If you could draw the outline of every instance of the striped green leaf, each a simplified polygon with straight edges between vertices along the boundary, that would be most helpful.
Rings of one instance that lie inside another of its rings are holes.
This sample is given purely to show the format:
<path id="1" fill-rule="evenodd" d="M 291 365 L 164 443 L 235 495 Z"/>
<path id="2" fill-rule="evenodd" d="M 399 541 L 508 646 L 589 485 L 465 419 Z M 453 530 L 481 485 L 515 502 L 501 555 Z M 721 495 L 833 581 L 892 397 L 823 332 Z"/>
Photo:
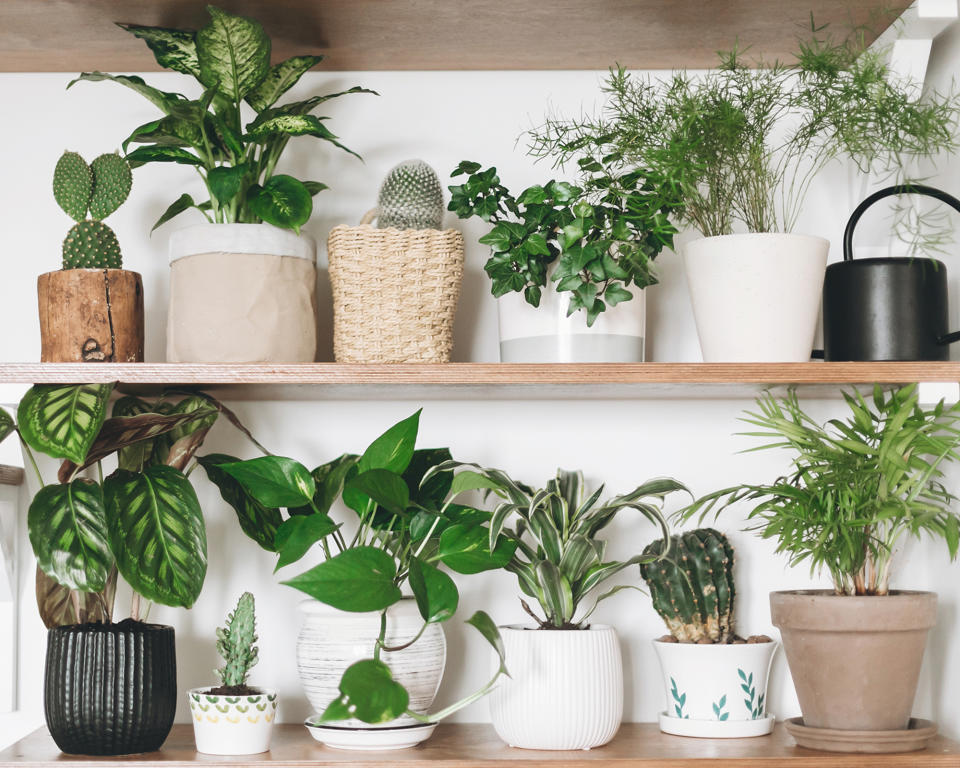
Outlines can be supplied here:
<path id="1" fill-rule="evenodd" d="M 279 508 L 264 505 L 246 491 L 242 483 L 220 468 L 219 464 L 236 463 L 240 461 L 235 457 L 223 454 L 211 454 L 198 458 L 198 462 L 204 469 L 210 481 L 216 485 L 222 498 L 235 510 L 241 528 L 245 534 L 266 550 L 272 552 L 277 550 L 275 539 L 283 519 Z"/>
<path id="2" fill-rule="evenodd" d="M 114 384 L 88 384 L 83 385 L 37 385 L 31 388 L 20 402 L 18 410 L 18 420 L 22 437 L 30 447 L 55 458 L 65 458 L 77 464 L 82 464 L 106 417 L 107 402 Z"/>
<path id="3" fill-rule="evenodd" d="M 257 87 L 247 94 L 246 101 L 258 113 L 272 106 L 280 96 L 292 87 L 304 73 L 315 66 L 322 60 L 323 56 L 295 56 L 273 66 L 269 71 L 266 77 Z"/>
<path id="4" fill-rule="evenodd" d="M 199 67 L 199 79 L 207 88 L 215 88 L 224 96 L 237 104 L 267 77 L 270 70 L 271 41 L 259 23 L 251 19 L 231 14 L 213 6 L 207 6 L 211 21 L 196 33 L 196 45 Z"/>
<path id="5" fill-rule="evenodd" d="M 37 493 L 28 509 L 28 533 L 39 567 L 46 573 L 63 586 L 87 592 L 95 592 L 104 589 L 112 561 L 108 540 L 106 514 L 101 489 L 95 482 L 79 478 L 68 484 L 47 485 Z"/>
<path id="6" fill-rule="evenodd" d="M 138 593 L 149 599 L 166 605 L 191 607 L 200 593 L 207 568 L 206 534 L 202 512 L 194 490 L 185 475 L 171 466 L 150 466 L 140 474 L 119 469 L 104 481 L 110 545 L 122 576 Z"/>

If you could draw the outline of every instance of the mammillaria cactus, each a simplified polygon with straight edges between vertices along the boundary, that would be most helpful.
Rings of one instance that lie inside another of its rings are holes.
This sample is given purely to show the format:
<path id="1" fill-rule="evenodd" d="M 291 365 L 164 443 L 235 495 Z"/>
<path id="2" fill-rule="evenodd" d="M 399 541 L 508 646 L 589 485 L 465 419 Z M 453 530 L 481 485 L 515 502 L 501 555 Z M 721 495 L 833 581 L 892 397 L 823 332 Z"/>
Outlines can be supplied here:
<path id="1" fill-rule="evenodd" d="M 132 184 L 132 175 L 128 162 L 117 154 L 104 154 L 98 157 L 89 166 L 79 154 L 67 151 L 60 158 L 55 169 L 53 183 L 54 197 L 62 209 L 77 222 L 68 233 L 63 243 L 63 269 L 87 268 L 104 269 L 121 269 L 122 258 L 116 234 L 100 220 L 116 210 L 128 197 Z"/>
<path id="2" fill-rule="evenodd" d="M 215 671 L 224 687 L 240 687 L 245 685 L 250 670 L 258 661 L 258 649 L 254 644 L 258 638 L 255 632 L 255 605 L 254 596 L 249 592 L 245 592 L 239 599 L 236 609 L 227 616 L 227 626 L 216 629 L 217 641 L 217 649 L 226 664 Z"/>
<path id="3" fill-rule="evenodd" d="M 412 229 L 441 229 L 444 212 L 443 192 L 438 175 L 430 165 L 421 160 L 409 160 L 396 165 L 386 176 L 379 192 L 377 226 L 381 228 Z"/>
<path id="4" fill-rule="evenodd" d="M 735 641 L 734 624 L 734 603 L 735 593 L 733 575 L 734 551 L 724 535 L 715 530 L 706 528 L 673 535 L 667 543 L 663 538 L 653 542 L 644 549 L 644 555 L 660 555 L 668 545 L 669 551 L 667 557 L 640 565 L 641 573 L 649 588 L 654 608 L 664 620 L 673 638 L 682 643 L 727 643 Z"/>

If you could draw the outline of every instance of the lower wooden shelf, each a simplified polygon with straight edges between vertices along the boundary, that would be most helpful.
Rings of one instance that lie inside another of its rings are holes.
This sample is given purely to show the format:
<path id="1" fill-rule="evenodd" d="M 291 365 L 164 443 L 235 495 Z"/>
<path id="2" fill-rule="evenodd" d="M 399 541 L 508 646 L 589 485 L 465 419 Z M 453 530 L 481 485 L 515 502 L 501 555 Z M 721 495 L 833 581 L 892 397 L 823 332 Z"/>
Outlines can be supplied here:
<path id="1" fill-rule="evenodd" d="M 271 751 L 260 755 L 232 757 L 196 754 L 191 725 L 176 725 L 161 751 L 144 755 L 107 758 L 70 756 L 61 754 L 44 728 L 0 753 L 0 768 L 71 766 L 163 766 L 167 768 L 203 765 L 239 768 L 268 764 L 282 766 L 316 765 L 358 768 L 384 768 L 391 765 L 406 768 L 493 768 L 500 765 L 521 768 L 692 768 L 702 766 L 726 768 L 872 768 L 876 766 L 915 766 L 929 768 L 960 766 L 960 743 L 936 736 L 926 750 L 907 754 L 883 755 L 825 753 L 796 747 L 780 723 L 770 736 L 736 740 L 682 738 L 662 734 L 655 724 L 624 724 L 615 739 L 607 746 L 588 751 L 562 752 L 531 751 L 511 748 L 501 742 L 489 725 L 443 724 L 423 746 L 406 750 L 378 752 L 354 752 L 331 750 L 313 741 L 302 725 L 277 725 Z"/>

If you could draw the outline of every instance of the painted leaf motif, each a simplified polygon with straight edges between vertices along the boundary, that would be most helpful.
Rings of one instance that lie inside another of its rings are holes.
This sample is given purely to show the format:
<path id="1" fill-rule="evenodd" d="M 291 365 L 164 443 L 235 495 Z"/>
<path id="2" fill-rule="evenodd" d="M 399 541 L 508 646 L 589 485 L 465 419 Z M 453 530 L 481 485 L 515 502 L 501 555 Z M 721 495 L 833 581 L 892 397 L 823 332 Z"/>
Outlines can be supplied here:
<path id="1" fill-rule="evenodd" d="M 318 64 L 324 58 L 321 56 L 295 56 L 277 64 L 272 67 L 263 81 L 246 95 L 246 101 L 258 113 L 272 106 L 282 94 L 289 90 L 300 78 L 303 74 Z"/>
<path id="2" fill-rule="evenodd" d="M 346 669 L 339 684 L 340 696 L 327 707 L 321 716 L 321 722 L 333 722 L 354 717 L 366 723 L 384 723 L 395 719 L 406 711 L 409 703 L 409 696 L 405 688 L 394 680 L 389 667 L 383 662 L 371 658 L 354 663 Z"/>
<path id="3" fill-rule="evenodd" d="M 194 490 L 186 477 L 174 468 L 159 465 L 149 467 L 140 474 L 119 470 L 104 481 L 110 544 L 122 576 L 139 593 L 149 599 L 166 605 L 190 607 L 199 595 L 204 581 L 207 563 L 206 534 L 202 512 Z"/>
<path id="4" fill-rule="evenodd" d="M 105 588 L 99 592 L 77 592 L 60 584 L 41 569 L 36 567 L 35 591 L 39 615 L 47 628 L 90 622 L 108 622 L 112 620 L 111 612 L 114 602 L 117 579 L 117 571 L 115 566 L 110 569 Z M 78 597 L 79 615 L 78 617 L 73 595 Z"/>
<path id="5" fill-rule="evenodd" d="M 106 514 L 101 489 L 95 482 L 78 478 L 69 484 L 47 485 L 37 493 L 29 507 L 27 521 L 30 541 L 40 568 L 65 587 L 94 593 L 105 588 L 112 561 L 108 540 Z"/>
<path id="6" fill-rule="evenodd" d="M 254 183 L 248 188 L 247 202 L 252 212 L 265 222 L 281 228 L 291 229 L 298 233 L 300 228 L 310 217 L 313 207 L 312 196 L 303 183 L 291 176 L 283 174 L 273 175 L 263 186 Z"/>
<path id="7" fill-rule="evenodd" d="M 29 390 L 19 404 L 18 420 L 22 437 L 30 447 L 54 458 L 66 458 L 78 464 L 82 463 L 95 440 L 106 417 L 107 402 L 114 384 L 88 384 L 84 385 L 36 385 Z"/>
<path id="8" fill-rule="evenodd" d="M 366 546 L 348 549 L 326 561 L 284 583 L 302 591 L 318 600 L 341 610 L 355 612 L 366 612 L 383 610 L 401 599 L 401 592 L 394 582 L 396 575 L 396 564 L 393 558 L 382 550 Z"/>
<path id="9" fill-rule="evenodd" d="M 199 79 L 200 71 L 194 31 L 119 23 L 118 26 L 143 40 L 153 53 L 156 60 L 162 67 L 193 76 Z"/>
<path id="10" fill-rule="evenodd" d="M 260 24 L 252 19 L 231 14 L 213 6 L 207 6 L 211 21 L 196 33 L 196 46 L 199 68 L 199 80 L 208 88 L 215 88 L 234 103 L 238 103 L 265 79 L 270 69 L 271 42 Z"/>

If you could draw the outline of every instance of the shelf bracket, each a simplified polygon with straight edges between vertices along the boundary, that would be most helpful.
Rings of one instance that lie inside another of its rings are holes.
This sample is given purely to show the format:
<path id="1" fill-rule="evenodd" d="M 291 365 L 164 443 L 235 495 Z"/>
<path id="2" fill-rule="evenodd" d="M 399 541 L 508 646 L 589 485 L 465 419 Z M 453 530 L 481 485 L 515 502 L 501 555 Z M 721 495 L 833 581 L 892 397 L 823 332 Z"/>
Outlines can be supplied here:
<path id="1" fill-rule="evenodd" d="M 958 0 L 917 0 L 873 43 L 873 47 L 890 49 L 889 68 L 896 76 L 903 79 L 916 97 L 921 95 L 926 76 L 933 40 L 946 29 L 960 18 L 958 10 Z"/>

